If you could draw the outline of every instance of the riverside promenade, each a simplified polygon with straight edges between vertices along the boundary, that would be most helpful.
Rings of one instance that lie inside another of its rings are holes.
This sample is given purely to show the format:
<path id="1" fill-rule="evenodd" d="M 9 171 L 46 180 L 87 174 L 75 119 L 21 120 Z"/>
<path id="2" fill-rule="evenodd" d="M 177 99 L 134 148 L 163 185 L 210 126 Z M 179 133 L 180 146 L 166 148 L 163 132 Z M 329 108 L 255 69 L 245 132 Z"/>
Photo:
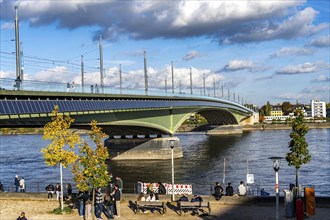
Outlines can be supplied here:
<path id="1" fill-rule="evenodd" d="M 170 195 L 160 196 L 160 200 L 167 202 L 167 212 L 163 215 L 156 211 L 153 214 L 152 212 L 135 214 L 130 207 L 131 202 L 134 202 L 138 196 L 137 194 L 123 194 L 121 205 L 121 217 L 115 219 L 139 220 L 150 219 L 173 220 L 208 219 L 213 220 L 217 219 L 228 220 L 271 220 L 275 219 L 275 197 L 257 197 L 253 196 L 241 197 L 223 197 L 218 202 L 211 196 L 202 196 L 204 201 L 210 201 L 211 205 L 211 215 L 194 215 L 190 212 L 185 213 L 181 216 L 175 211 L 177 206 L 176 202 L 170 203 Z M 57 200 L 47 201 L 47 193 L 0 193 L 0 220 L 9 220 L 16 219 L 23 210 L 25 212 L 28 220 L 77 220 L 82 219 L 78 214 L 77 208 L 70 214 L 56 215 L 51 213 L 53 209 L 57 208 L 59 204 Z M 330 198 L 316 198 L 316 215 L 307 218 L 307 215 L 304 219 L 319 220 L 330 220 Z M 295 218 L 286 218 L 283 197 L 280 197 L 280 204 L 279 213 L 280 219 L 297 219 Z M 102 219 L 107 219 L 103 214 Z M 176 200 L 180 197 L 176 195 Z"/>

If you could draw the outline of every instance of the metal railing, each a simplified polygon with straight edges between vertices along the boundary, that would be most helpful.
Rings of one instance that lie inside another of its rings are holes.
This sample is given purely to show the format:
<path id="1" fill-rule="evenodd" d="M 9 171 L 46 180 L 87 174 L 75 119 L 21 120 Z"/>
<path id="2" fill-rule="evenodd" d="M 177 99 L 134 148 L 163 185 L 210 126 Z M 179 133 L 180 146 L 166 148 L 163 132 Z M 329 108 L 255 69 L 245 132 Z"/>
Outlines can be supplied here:
<path id="1" fill-rule="evenodd" d="M 275 185 L 268 185 L 256 184 L 254 185 L 246 185 L 247 191 L 247 196 L 275 196 Z M 214 192 L 214 184 L 194 183 L 196 184 L 192 184 L 193 194 L 206 195 L 212 195 Z M 26 182 L 25 192 L 46 192 L 45 188 L 50 183 L 32 182 Z M 300 185 L 300 195 L 303 195 L 304 187 L 310 187 L 315 189 L 316 196 L 330 196 L 330 192 L 329 188 L 320 190 L 322 186 L 314 185 Z M 137 183 L 124 183 L 123 193 L 138 194 L 137 187 Z M 4 188 L 5 192 L 15 192 L 16 188 L 14 184 L 8 185 L 4 184 Z M 76 187 L 74 182 L 63 182 L 63 188 L 66 189 L 65 187 L 67 183 L 70 183 L 74 192 L 78 191 Z M 280 186 L 279 189 L 280 196 L 284 196 L 283 189 L 289 189 L 289 186 Z M 234 189 L 234 194 L 237 194 L 237 187 L 233 185 Z M 222 186 L 224 191 L 223 193 L 225 194 L 225 186 Z M 52 184 L 55 186 L 56 181 Z M 261 192 L 265 192 L 262 194 Z"/>

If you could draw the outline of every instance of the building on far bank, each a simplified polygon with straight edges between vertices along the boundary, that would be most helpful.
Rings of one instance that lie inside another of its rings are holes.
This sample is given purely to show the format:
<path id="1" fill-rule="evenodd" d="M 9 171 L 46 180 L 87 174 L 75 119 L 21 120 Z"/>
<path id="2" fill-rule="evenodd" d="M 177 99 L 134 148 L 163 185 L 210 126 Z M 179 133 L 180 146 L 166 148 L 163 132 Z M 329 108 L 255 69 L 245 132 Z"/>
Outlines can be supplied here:
<path id="1" fill-rule="evenodd" d="M 271 113 L 270 117 L 271 116 L 283 116 L 283 112 L 281 106 L 272 106 Z"/>
<path id="2" fill-rule="evenodd" d="M 311 100 L 311 116 L 313 117 L 317 117 L 319 118 L 324 117 L 325 119 L 326 115 L 326 103 L 318 100 Z"/>

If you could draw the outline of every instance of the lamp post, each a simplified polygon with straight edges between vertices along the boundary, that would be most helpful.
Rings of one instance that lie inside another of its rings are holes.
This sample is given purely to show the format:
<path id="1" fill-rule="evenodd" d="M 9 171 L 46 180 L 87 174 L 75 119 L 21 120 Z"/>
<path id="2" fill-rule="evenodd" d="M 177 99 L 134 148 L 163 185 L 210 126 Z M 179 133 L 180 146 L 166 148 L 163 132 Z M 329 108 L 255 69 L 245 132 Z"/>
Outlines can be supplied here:
<path id="1" fill-rule="evenodd" d="M 169 142 L 171 150 L 171 160 L 172 176 L 172 200 L 173 202 L 175 198 L 174 197 L 174 144 L 175 140 L 174 139 L 170 139 Z"/>
<path id="2" fill-rule="evenodd" d="M 276 220 L 279 220 L 279 197 L 278 180 L 278 171 L 280 168 L 281 159 L 284 157 L 269 157 L 273 162 L 273 168 L 275 172 L 275 178 L 276 186 L 275 184 L 276 196 Z"/>

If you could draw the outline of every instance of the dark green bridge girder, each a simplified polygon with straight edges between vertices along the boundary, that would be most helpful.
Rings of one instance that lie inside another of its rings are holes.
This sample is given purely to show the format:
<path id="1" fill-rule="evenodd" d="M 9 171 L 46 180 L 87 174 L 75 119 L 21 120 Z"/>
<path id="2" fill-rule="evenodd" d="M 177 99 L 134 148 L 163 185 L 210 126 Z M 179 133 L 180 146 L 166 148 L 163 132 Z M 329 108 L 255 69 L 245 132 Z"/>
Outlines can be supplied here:
<path id="1" fill-rule="evenodd" d="M 116 135 L 163 134 L 174 134 L 181 124 L 194 113 L 199 113 L 212 125 L 221 125 L 236 124 L 253 114 L 253 111 L 246 108 L 238 104 L 224 100 L 211 98 L 158 97 L 126 95 L 125 96 L 98 94 L 93 95 L 89 94 L 56 93 L 16 91 L 0 91 L 0 106 L 4 107 L 9 106 L 7 111 L 0 111 L 0 127 L 43 127 L 46 123 L 50 121 L 51 113 L 51 105 L 58 104 L 63 113 L 70 116 L 75 119 L 73 127 L 89 129 L 89 124 L 92 119 L 97 120 L 100 126 L 102 126 L 105 132 L 112 135 Z M 42 112 L 38 111 L 32 112 L 17 112 L 16 110 L 14 115 L 9 110 L 14 106 L 18 106 L 22 100 L 28 100 L 30 104 L 36 106 L 48 104 L 48 108 Z M 76 110 L 68 107 L 70 102 L 78 104 L 86 104 L 84 109 Z M 93 105 L 98 105 L 103 107 L 94 108 Z"/>

